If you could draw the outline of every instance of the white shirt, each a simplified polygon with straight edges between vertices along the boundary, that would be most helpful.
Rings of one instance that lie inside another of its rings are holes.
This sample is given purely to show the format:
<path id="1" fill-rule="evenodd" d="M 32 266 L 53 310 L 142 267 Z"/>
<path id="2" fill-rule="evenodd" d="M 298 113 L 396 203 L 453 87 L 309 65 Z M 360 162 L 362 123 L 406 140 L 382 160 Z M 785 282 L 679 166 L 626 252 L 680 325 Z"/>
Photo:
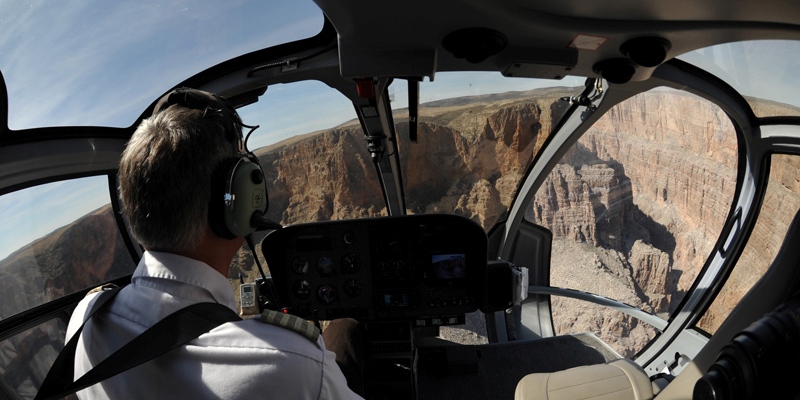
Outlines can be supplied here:
<path id="1" fill-rule="evenodd" d="M 297 333 L 252 319 L 223 324 L 173 351 L 79 392 L 79 398 L 148 399 L 256 399 L 263 398 L 286 399 L 361 399 L 350 390 L 342 373 L 335 361 L 335 354 L 326 350 L 321 335 L 316 343 Z M 76 352 L 75 379 L 139 334 L 173 312 L 198 302 L 215 302 L 225 305 L 235 311 L 237 307 L 231 285 L 221 274 L 202 262 L 173 254 L 146 251 L 132 278 L 132 283 L 119 292 L 105 312 L 98 312 L 84 327 Z M 67 340 L 76 332 L 97 295 L 90 295 L 79 303 L 68 325 Z"/>

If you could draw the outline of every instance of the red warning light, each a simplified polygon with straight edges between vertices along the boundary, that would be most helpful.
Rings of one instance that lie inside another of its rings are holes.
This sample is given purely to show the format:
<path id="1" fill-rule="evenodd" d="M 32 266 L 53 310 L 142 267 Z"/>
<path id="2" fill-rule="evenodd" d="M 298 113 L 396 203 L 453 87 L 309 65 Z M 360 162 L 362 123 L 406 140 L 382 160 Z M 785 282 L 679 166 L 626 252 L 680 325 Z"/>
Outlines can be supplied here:
<path id="1" fill-rule="evenodd" d="M 369 99 L 374 99 L 375 95 L 373 83 L 371 79 L 359 79 L 356 81 L 357 85 L 357 90 L 359 97 Z"/>

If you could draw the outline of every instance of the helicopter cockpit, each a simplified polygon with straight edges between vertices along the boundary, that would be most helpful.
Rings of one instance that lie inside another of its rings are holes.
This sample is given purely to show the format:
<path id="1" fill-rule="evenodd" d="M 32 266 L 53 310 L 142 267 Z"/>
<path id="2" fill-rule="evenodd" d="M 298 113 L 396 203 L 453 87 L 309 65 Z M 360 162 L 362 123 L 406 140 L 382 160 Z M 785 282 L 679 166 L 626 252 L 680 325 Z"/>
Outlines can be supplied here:
<path id="1" fill-rule="evenodd" d="M 145 250 L 132 236 L 118 193 L 120 155 L 139 123 L 152 113 L 158 98 L 178 87 L 190 87 L 226 96 L 246 123 L 261 126 L 246 141 L 263 169 L 270 204 L 263 217 L 275 224 L 260 227 L 235 256 L 227 277 L 245 319 L 268 311 L 295 316 L 322 328 L 336 318 L 352 318 L 366 325 L 369 347 L 366 399 L 519 399 L 550 381 L 582 384 L 598 375 L 623 384 L 592 383 L 586 396 L 615 395 L 658 399 L 795 398 L 788 374 L 797 369 L 793 295 L 798 290 L 795 217 L 800 209 L 800 104 L 796 95 L 800 62 L 800 5 L 780 0 L 647 3 L 632 1 L 413 1 L 315 0 L 279 4 L 255 1 L 217 4 L 202 2 L 114 4 L 91 0 L 79 5 L 0 4 L 0 9 L 0 201 L 0 400 L 33 399 L 62 348 L 71 311 L 93 289 L 104 284 L 127 285 Z"/>

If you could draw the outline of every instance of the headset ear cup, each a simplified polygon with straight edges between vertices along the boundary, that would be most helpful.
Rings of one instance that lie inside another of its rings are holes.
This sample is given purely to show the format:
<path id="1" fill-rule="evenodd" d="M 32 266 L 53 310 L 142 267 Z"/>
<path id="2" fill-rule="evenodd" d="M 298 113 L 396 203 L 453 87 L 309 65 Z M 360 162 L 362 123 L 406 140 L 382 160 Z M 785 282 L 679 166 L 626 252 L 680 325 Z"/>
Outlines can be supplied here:
<path id="1" fill-rule="evenodd" d="M 212 184 L 212 198 L 209 207 L 209 222 L 211 227 L 219 236 L 230 239 L 247 235 L 256 231 L 251 222 L 255 212 L 266 213 L 268 205 L 265 177 L 258 163 L 247 156 L 225 161 L 215 174 Z"/>
<path id="2" fill-rule="evenodd" d="M 230 178 L 240 160 L 239 158 L 233 158 L 225 161 L 216 169 L 213 175 L 211 185 L 211 195 L 209 201 L 208 216 L 210 228 L 218 235 L 227 239 L 234 239 L 236 236 L 229 230 L 225 221 L 225 197 L 228 190 Z"/>

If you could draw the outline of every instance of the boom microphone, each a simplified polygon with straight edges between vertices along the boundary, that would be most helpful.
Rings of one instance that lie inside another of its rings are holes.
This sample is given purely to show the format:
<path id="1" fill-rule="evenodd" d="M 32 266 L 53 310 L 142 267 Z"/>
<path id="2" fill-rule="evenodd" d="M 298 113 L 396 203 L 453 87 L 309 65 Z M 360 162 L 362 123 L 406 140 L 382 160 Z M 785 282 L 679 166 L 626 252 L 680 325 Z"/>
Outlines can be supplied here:
<path id="1" fill-rule="evenodd" d="M 256 210 L 253 214 L 250 221 L 251 226 L 257 230 L 277 230 L 282 228 L 282 225 L 266 218 L 260 210 Z"/>

